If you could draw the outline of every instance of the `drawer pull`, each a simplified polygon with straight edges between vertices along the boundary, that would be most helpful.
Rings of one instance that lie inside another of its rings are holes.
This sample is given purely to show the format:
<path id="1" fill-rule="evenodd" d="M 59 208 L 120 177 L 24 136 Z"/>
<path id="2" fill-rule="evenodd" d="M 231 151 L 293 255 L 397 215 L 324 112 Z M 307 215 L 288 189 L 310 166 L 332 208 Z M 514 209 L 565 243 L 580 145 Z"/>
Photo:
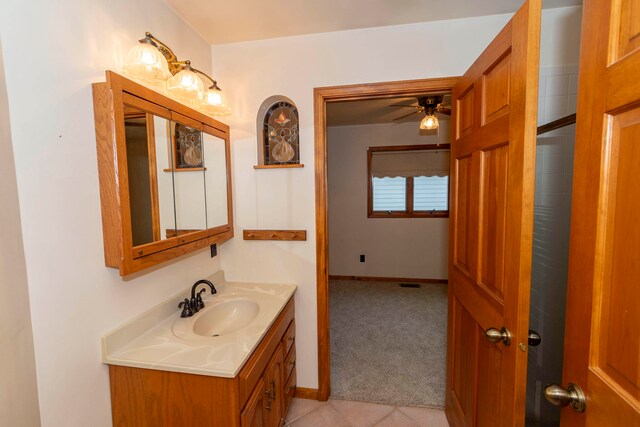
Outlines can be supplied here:
<path id="1" fill-rule="evenodd" d="M 267 402 L 265 407 L 267 410 L 271 410 L 271 404 L 272 400 L 270 394 L 270 389 L 265 390 L 265 392 L 267 396 Z"/>
<path id="2" fill-rule="evenodd" d="M 271 388 L 271 394 L 270 398 L 273 400 L 277 399 L 276 398 L 276 393 L 275 380 L 271 379 L 273 380 L 270 380 Z"/>
<path id="3" fill-rule="evenodd" d="M 296 361 L 294 360 L 288 363 L 293 367 L 297 366 L 296 365 Z"/>

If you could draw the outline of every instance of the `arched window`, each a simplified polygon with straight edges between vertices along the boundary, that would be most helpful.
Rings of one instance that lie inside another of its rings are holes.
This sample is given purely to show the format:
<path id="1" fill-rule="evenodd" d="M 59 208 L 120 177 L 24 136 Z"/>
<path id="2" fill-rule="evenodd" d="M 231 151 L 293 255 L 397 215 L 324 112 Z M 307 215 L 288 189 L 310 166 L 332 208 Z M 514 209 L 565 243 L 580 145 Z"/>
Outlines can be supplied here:
<path id="1" fill-rule="evenodd" d="M 258 154 L 259 165 L 291 165 L 300 163 L 299 146 L 299 120 L 297 107 L 292 100 L 283 96 L 277 95 L 268 98 L 263 102 L 259 110 L 257 120 Z"/>

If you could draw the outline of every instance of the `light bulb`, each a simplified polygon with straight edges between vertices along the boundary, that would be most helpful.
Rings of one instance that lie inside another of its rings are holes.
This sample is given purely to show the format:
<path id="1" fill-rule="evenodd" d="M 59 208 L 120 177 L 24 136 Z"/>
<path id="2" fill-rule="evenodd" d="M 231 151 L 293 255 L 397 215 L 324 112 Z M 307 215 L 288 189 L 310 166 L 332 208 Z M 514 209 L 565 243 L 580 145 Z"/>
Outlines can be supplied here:
<path id="1" fill-rule="evenodd" d="M 432 114 L 427 114 L 422 120 L 420 123 L 420 129 L 427 130 L 431 130 L 438 129 L 439 125 L 439 124 L 438 120 L 436 116 Z"/>
<path id="2" fill-rule="evenodd" d="M 201 109 L 206 113 L 213 116 L 224 116 L 230 114 L 230 109 L 226 97 L 218 87 L 214 83 L 214 86 L 210 87 L 207 91 L 204 97 L 203 101 L 201 105 Z"/>
<path id="3" fill-rule="evenodd" d="M 180 77 L 179 85 L 188 90 L 190 88 L 194 87 L 196 84 L 194 76 L 192 73 L 183 73 Z"/>
<path id="4" fill-rule="evenodd" d="M 221 94 L 216 91 L 210 90 L 211 91 L 207 91 L 207 102 L 212 105 L 219 105 L 222 103 L 222 99 Z"/>
<path id="5" fill-rule="evenodd" d="M 202 81 L 198 75 L 187 66 L 182 70 L 168 80 L 167 85 L 167 92 L 179 100 L 189 103 L 197 104 L 202 101 L 204 94 L 204 86 Z"/>
<path id="6" fill-rule="evenodd" d="M 145 50 L 141 52 L 139 57 L 141 62 L 144 64 L 149 65 L 154 65 L 157 63 L 155 55 L 147 49 L 145 49 Z"/>
<path id="7" fill-rule="evenodd" d="M 128 52 L 122 72 L 132 78 L 146 84 L 156 87 L 164 87 L 164 82 L 172 75 L 169 71 L 167 61 L 163 54 L 152 44 L 145 42 L 141 42 L 136 45 Z"/>

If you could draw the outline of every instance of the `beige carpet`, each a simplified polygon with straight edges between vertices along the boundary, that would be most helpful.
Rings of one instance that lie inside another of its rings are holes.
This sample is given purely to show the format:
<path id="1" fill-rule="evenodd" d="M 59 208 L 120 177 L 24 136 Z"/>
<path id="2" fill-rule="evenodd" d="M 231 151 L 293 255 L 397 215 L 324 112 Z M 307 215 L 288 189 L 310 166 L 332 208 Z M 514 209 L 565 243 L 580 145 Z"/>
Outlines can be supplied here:
<path id="1" fill-rule="evenodd" d="M 443 407 L 445 386 L 447 301 L 447 284 L 421 284 L 420 288 L 401 288 L 398 283 L 331 280 L 330 285 L 331 382 L 331 398 L 405 406 Z"/>

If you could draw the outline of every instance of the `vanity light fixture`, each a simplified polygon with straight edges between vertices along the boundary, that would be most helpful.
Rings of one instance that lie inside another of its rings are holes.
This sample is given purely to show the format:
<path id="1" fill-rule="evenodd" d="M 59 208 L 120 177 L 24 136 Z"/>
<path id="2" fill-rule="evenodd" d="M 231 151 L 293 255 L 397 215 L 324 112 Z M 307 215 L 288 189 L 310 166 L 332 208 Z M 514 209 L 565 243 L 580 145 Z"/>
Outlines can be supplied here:
<path id="1" fill-rule="evenodd" d="M 147 31 L 144 38 L 128 52 L 122 71 L 128 76 L 154 88 L 166 91 L 168 95 L 196 107 L 209 115 L 222 116 L 230 114 L 230 110 L 227 99 L 222 92 L 215 80 L 205 73 L 192 67 L 189 60 L 179 61 L 173 51 Z M 212 83 L 206 91 L 204 84 L 200 76 L 203 76 Z"/>

